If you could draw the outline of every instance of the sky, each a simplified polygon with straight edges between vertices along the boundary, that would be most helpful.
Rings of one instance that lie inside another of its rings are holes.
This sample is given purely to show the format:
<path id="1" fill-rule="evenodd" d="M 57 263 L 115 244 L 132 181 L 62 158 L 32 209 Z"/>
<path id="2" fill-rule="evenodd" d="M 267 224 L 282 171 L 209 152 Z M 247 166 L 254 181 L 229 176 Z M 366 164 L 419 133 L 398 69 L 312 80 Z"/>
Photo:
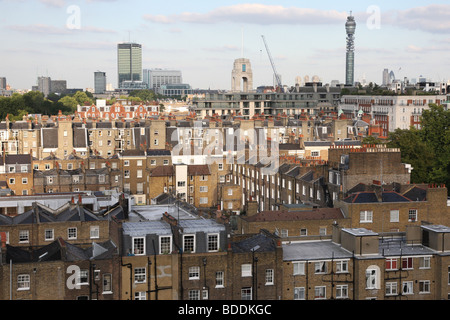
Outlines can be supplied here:
<path id="1" fill-rule="evenodd" d="M 182 70 L 183 81 L 195 88 L 231 90 L 231 73 L 234 60 L 243 57 L 250 60 L 253 73 L 253 87 L 273 84 L 273 70 L 262 37 L 264 35 L 276 68 L 284 85 L 293 86 L 297 76 L 313 78 L 316 74 L 324 84 L 336 80 L 345 83 L 345 49 L 346 43 L 345 22 L 351 11 L 356 20 L 355 47 L 355 80 L 381 84 L 383 69 L 393 70 L 397 79 L 425 77 L 433 81 L 447 81 L 450 77 L 450 1 L 438 1 L 431 3 L 413 0 L 332 1 L 328 0 L 315 1 L 289 0 L 252 1 L 148 0 L 0 0 L 0 77 L 5 77 L 13 89 L 31 89 L 39 76 L 49 76 L 54 80 L 67 80 L 67 88 L 94 88 L 94 71 L 106 71 L 107 81 L 117 88 L 117 43 L 132 41 L 143 45 L 143 69 L 157 68 Z"/>

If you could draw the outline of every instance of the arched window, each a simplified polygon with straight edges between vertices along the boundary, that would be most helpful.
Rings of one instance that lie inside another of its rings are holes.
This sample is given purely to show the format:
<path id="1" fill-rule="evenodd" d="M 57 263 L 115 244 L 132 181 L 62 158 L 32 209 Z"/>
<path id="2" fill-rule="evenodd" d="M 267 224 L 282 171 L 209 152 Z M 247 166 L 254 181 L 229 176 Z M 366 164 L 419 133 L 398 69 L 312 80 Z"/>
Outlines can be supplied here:
<path id="1" fill-rule="evenodd" d="M 375 265 L 371 265 L 373 266 L 369 266 L 366 270 L 366 289 L 380 289 L 380 268 Z"/>

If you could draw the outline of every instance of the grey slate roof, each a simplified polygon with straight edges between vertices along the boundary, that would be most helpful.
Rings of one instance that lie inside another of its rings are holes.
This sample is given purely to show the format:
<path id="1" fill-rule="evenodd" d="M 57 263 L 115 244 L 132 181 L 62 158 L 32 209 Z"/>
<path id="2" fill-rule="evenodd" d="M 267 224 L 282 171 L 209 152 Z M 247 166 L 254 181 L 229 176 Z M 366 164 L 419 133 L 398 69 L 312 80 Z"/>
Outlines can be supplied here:
<path id="1" fill-rule="evenodd" d="M 276 244 L 274 239 L 267 236 L 262 233 L 257 234 L 249 238 L 240 241 L 231 243 L 231 248 L 234 253 L 238 253 L 259 252 L 270 252 L 276 250 Z"/>
<path id="2" fill-rule="evenodd" d="M 42 128 L 42 146 L 45 148 L 58 148 L 58 128 Z"/>
<path id="3" fill-rule="evenodd" d="M 185 219 L 179 221 L 179 225 L 183 228 L 183 233 L 188 234 L 188 233 L 205 232 L 216 232 L 225 231 L 225 226 L 216 222 L 215 220 L 209 219 Z"/>
<path id="4" fill-rule="evenodd" d="M 145 236 L 150 234 L 163 235 L 172 235 L 171 226 L 167 222 L 159 220 L 154 220 L 152 221 L 128 222 L 123 223 L 123 234 L 134 237 L 141 236 Z"/>

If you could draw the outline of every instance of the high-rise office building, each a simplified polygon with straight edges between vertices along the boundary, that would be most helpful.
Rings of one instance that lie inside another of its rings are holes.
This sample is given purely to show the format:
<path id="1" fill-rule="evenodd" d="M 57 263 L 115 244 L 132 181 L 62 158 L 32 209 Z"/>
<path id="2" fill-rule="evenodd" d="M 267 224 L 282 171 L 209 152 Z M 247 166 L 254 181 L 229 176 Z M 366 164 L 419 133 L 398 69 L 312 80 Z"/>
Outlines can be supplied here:
<path id="1" fill-rule="evenodd" d="M 346 80 L 345 84 L 350 86 L 354 85 L 354 36 L 356 25 L 355 18 L 351 14 L 347 18 L 347 20 L 345 25 L 347 37 L 346 54 Z"/>
<path id="2" fill-rule="evenodd" d="M 6 90 L 7 82 L 6 77 L 0 77 L 0 89 Z"/>
<path id="3" fill-rule="evenodd" d="M 142 81 L 142 45 L 135 43 L 121 43 L 117 45 L 118 63 L 118 83 L 119 89 L 122 85 L 122 82 L 127 81 Z"/>
<path id="4" fill-rule="evenodd" d="M 50 77 L 46 77 L 42 76 L 37 78 L 37 83 L 38 81 L 37 85 L 38 91 L 39 91 L 43 93 L 45 97 L 48 96 L 49 93 L 51 93 L 51 82 L 52 82 Z"/>
<path id="5" fill-rule="evenodd" d="M 51 80 L 51 82 L 50 93 L 54 93 L 61 94 L 67 91 L 67 81 L 65 80 Z"/>
<path id="6" fill-rule="evenodd" d="M 94 93 L 97 94 L 101 94 L 105 93 L 106 89 L 106 74 L 105 72 L 97 71 L 98 72 L 94 72 Z"/>
<path id="7" fill-rule="evenodd" d="M 178 84 L 182 84 L 182 75 L 181 71 L 177 70 L 167 69 L 153 68 L 155 69 L 143 69 L 143 80 L 147 85 L 147 87 L 155 92 L 158 92 L 162 85 L 167 85 Z"/>
<path id="8" fill-rule="evenodd" d="M 389 84 L 389 71 L 388 69 L 384 69 L 383 71 L 382 80 L 382 85 L 385 86 Z"/>

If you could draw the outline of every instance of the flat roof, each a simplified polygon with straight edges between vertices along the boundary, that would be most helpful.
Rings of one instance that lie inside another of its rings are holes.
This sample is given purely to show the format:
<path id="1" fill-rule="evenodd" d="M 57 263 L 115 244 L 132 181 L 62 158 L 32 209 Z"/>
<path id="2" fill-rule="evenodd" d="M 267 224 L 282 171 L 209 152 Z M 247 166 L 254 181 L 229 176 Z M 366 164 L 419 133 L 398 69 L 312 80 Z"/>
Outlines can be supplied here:
<path id="1" fill-rule="evenodd" d="M 167 235 L 172 235 L 171 227 L 167 222 L 163 221 L 142 221 L 138 222 L 127 222 L 123 223 L 123 234 L 131 236 L 144 236 L 148 234 Z"/>
<path id="2" fill-rule="evenodd" d="M 378 233 L 372 231 L 364 228 L 343 228 L 342 230 L 355 236 L 378 236 Z"/>
<path id="3" fill-rule="evenodd" d="M 449 227 L 442 225 L 425 225 L 421 226 L 423 229 L 427 229 L 431 231 L 443 233 L 450 233 L 450 227 Z"/>
<path id="4" fill-rule="evenodd" d="M 346 259 L 352 257 L 352 253 L 344 249 L 338 244 L 335 243 L 330 240 L 323 240 L 319 241 L 310 241 L 298 242 L 287 244 L 283 244 L 283 261 L 321 260 L 334 258 L 335 259 Z"/>
<path id="5" fill-rule="evenodd" d="M 225 226 L 211 219 L 206 219 L 198 218 L 200 219 L 181 220 L 180 218 L 179 224 L 183 229 L 183 234 L 202 232 L 208 233 L 209 232 L 218 232 L 223 231 L 225 230 Z"/>
<path id="6" fill-rule="evenodd" d="M 173 204 L 166 204 L 162 205 L 133 205 L 130 210 L 129 217 L 129 221 L 138 221 L 143 219 L 150 220 L 160 220 L 165 212 L 166 212 L 175 218 L 180 220 L 193 219 L 197 219 L 198 217 L 185 210 L 181 206 L 180 208 Z"/>

